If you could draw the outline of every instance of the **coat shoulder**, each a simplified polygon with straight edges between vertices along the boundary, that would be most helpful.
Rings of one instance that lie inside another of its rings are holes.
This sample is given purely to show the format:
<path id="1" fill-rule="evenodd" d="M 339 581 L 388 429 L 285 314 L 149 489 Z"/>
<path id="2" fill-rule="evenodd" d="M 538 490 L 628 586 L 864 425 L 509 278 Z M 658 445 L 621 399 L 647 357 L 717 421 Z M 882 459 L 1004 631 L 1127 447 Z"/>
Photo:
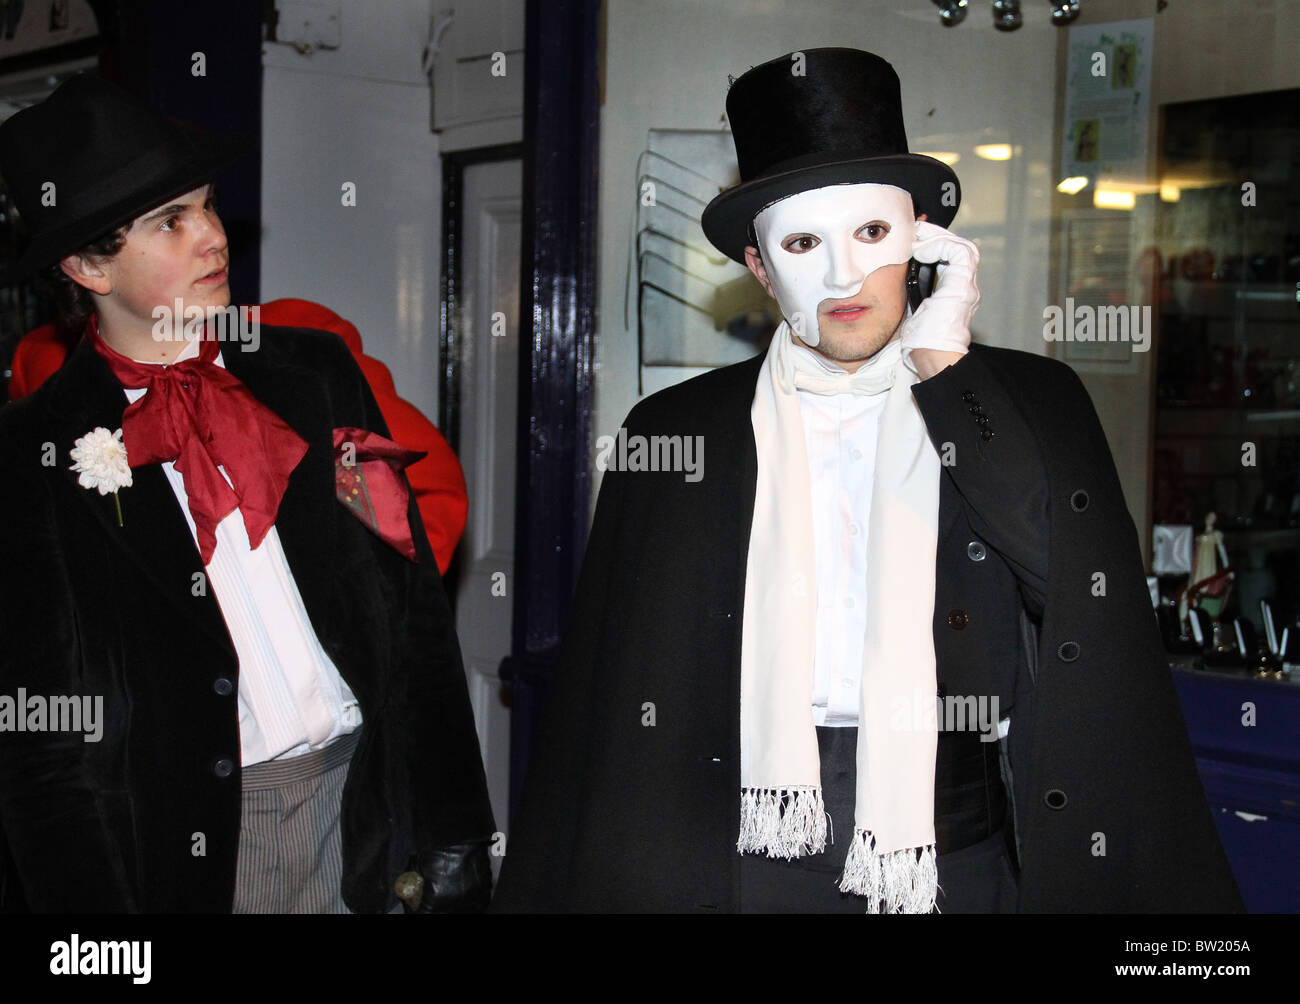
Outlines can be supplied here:
<path id="1" fill-rule="evenodd" d="M 1061 360 L 1021 350 L 972 344 L 971 351 L 998 382 L 1024 418 L 1043 436 L 1052 437 L 1063 434 L 1076 435 L 1081 425 L 1100 430 L 1100 421 L 1097 410 L 1086 387 L 1075 370 Z"/>
<path id="2" fill-rule="evenodd" d="M 10 462 L 14 457 L 16 451 L 29 449 L 32 442 L 41 438 L 44 421 L 51 393 L 50 382 L 46 381 L 36 392 L 17 401 L 11 401 L 0 407 L 0 463 L 8 470 L 14 470 L 14 465 Z"/>
<path id="3" fill-rule="evenodd" d="M 269 357 L 277 362 L 319 368 L 337 365 L 353 358 L 344 340 L 336 333 L 319 329 L 262 325 L 259 351 L 267 352 Z"/>
<path id="4" fill-rule="evenodd" d="M 1082 389 L 1083 385 L 1074 369 L 1059 359 L 1022 350 L 976 344 L 971 347 L 985 364 L 1004 376 L 1019 380 L 1041 381 L 1055 387 L 1076 387 Z"/>
<path id="5" fill-rule="evenodd" d="M 753 398 L 757 378 L 764 356 L 760 354 L 742 362 L 715 369 L 649 395 L 633 407 L 624 422 L 624 426 L 630 431 L 693 427 L 727 418 L 733 419 L 739 413 L 747 414 Z"/>
<path id="6" fill-rule="evenodd" d="M 261 325 L 260 342 L 252 354 L 258 358 L 249 360 L 249 370 L 309 373 L 322 382 L 331 397 L 348 398 L 355 394 L 357 387 L 365 384 L 364 374 L 344 339 L 336 333 L 318 329 L 269 325 Z M 238 353 L 239 348 L 226 351 Z"/>

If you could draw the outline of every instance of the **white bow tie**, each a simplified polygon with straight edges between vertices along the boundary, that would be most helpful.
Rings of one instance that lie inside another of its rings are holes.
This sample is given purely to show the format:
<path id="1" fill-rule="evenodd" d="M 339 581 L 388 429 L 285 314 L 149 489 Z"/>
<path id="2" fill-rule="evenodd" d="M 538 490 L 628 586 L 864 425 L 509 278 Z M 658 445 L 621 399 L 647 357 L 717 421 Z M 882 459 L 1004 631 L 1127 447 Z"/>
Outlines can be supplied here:
<path id="1" fill-rule="evenodd" d="M 804 390 L 821 395 L 853 394 L 870 396 L 886 392 L 893 387 L 896 365 L 901 358 L 902 349 L 900 341 L 893 340 L 854 373 L 832 371 L 811 355 L 811 350 L 792 344 L 791 360 L 794 370 L 793 379 L 795 390 Z"/>

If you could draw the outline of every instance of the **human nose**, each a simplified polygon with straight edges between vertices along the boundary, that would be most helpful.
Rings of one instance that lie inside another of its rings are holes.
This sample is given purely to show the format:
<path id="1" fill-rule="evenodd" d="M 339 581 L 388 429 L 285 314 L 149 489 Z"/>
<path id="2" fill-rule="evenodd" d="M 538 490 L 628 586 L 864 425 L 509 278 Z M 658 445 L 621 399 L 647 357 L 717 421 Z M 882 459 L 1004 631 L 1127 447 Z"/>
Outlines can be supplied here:
<path id="1" fill-rule="evenodd" d="M 831 242 L 828 247 L 829 252 L 826 280 L 827 289 L 837 296 L 846 297 L 855 294 L 861 287 L 865 278 L 865 274 L 854 256 L 851 236 L 848 240 Z"/>
<path id="2" fill-rule="evenodd" d="M 224 228 L 216 211 L 211 211 L 203 214 L 199 232 L 199 244 L 205 254 L 215 252 L 225 251 L 227 244 Z"/>

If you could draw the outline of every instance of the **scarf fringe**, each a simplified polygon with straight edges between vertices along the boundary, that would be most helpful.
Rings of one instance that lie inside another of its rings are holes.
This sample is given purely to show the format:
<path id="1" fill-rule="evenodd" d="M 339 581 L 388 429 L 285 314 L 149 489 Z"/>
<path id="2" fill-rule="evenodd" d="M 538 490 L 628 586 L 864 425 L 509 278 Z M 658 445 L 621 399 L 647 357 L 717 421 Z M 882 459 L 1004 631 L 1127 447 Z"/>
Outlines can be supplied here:
<path id="1" fill-rule="evenodd" d="M 935 846 L 931 844 L 920 848 L 906 848 L 880 855 L 874 851 L 875 836 L 865 830 L 855 829 L 839 888 L 843 891 L 866 897 L 868 901 L 868 913 L 930 913 L 935 909 L 937 893 L 937 867 Z"/>
<path id="2" fill-rule="evenodd" d="M 789 859 L 822 852 L 826 847 L 827 821 L 821 790 L 815 787 L 793 788 L 743 788 L 741 798 L 741 823 L 737 848 L 740 853 L 766 853 L 768 857 Z"/>

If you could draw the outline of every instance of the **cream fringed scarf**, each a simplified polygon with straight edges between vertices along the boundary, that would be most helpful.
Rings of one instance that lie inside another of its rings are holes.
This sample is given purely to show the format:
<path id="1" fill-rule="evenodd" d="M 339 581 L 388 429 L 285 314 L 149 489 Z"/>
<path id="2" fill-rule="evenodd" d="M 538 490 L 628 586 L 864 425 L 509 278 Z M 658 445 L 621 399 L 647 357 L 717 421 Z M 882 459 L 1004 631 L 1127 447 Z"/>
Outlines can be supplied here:
<path id="1" fill-rule="evenodd" d="M 755 505 L 748 555 L 742 631 L 741 710 L 741 821 L 738 851 L 790 858 L 824 851 L 827 832 L 816 734 L 811 711 L 817 601 L 810 480 L 797 388 L 826 393 L 889 394 L 881 418 L 868 528 L 867 593 L 869 612 L 865 643 L 857 753 L 856 823 L 839 888 L 866 897 L 868 912 L 925 913 L 934 908 L 937 886 L 933 806 L 937 740 L 935 660 L 932 629 L 935 582 L 940 463 L 910 389 L 918 377 L 903 364 L 900 342 L 892 341 L 855 374 L 829 374 L 795 352 L 787 323 L 776 331 L 759 375 L 751 413 L 758 459 Z"/>

